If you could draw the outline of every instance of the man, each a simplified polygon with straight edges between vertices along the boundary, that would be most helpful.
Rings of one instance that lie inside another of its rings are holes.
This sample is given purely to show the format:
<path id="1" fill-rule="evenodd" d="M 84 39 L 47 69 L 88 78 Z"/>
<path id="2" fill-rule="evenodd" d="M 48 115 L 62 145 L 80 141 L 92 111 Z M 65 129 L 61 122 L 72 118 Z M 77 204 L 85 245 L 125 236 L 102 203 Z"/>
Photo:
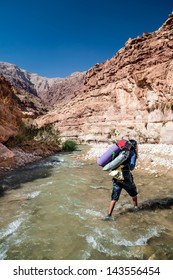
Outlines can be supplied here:
<path id="1" fill-rule="evenodd" d="M 106 220 L 112 220 L 112 213 L 114 209 L 116 203 L 119 199 L 122 189 L 124 189 L 132 198 L 132 199 L 135 211 L 136 210 L 138 209 L 137 190 L 134 182 L 132 173 L 130 172 L 135 168 L 136 162 L 136 160 L 138 156 L 138 152 L 137 143 L 135 140 L 131 139 L 132 140 L 128 140 L 131 142 L 132 146 L 130 149 L 129 157 L 123 162 L 122 173 L 123 177 L 121 180 L 118 178 L 114 177 L 112 180 L 112 190 L 111 201 L 109 206 L 108 215 L 103 219 Z"/>

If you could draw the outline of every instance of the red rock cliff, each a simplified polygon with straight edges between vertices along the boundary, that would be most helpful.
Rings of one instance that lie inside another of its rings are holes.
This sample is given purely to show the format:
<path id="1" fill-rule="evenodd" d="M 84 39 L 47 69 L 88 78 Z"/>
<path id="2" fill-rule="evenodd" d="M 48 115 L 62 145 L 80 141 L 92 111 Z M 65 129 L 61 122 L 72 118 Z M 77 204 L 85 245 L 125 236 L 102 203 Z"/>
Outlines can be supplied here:
<path id="1" fill-rule="evenodd" d="M 57 109 L 37 120 L 38 126 L 46 122 L 54 122 L 57 127 L 65 138 L 77 138 L 81 141 L 105 141 L 112 140 L 123 137 L 134 137 L 143 142 L 173 143 L 173 15 L 172 13 L 160 29 L 152 33 L 144 33 L 136 38 L 127 40 L 124 48 L 120 49 L 114 57 L 100 64 L 96 65 L 87 71 L 85 78 L 84 85 L 67 104 L 57 106 Z"/>

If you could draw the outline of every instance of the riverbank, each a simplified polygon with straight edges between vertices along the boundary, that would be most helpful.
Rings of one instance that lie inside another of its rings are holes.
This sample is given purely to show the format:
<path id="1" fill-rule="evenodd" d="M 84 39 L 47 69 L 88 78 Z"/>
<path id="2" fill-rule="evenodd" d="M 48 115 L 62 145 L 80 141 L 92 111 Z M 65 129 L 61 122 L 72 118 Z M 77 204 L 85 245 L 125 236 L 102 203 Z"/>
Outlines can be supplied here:
<path id="1" fill-rule="evenodd" d="M 137 170 L 151 174 L 157 177 L 163 175 L 168 175 L 173 177 L 173 145 L 163 144 L 138 144 L 139 155 L 136 167 Z M 57 152 L 55 147 L 49 148 L 42 145 L 38 147 L 12 148 L 11 150 L 15 155 L 13 160 L 0 165 L 0 178 L 6 173 L 11 170 L 39 160 L 45 157 Z M 99 144 L 89 144 L 85 150 L 85 152 L 77 156 L 77 159 L 88 160 L 95 162 L 112 144 L 101 143 Z"/>
<path id="2" fill-rule="evenodd" d="M 140 171 L 152 174 L 157 177 L 163 175 L 168 175 L 173 177 L 173 145 L 163 144 L 139 144 L 138 146 L 139 156 L 137 162 L 136 169 Z M 84 160 L 90 160 L 95 161 L 112 145 L 104 144 L 91 144 L 88 151 L 85 155 L 83 154 L 82 156 Z"/>
<path id="3" fill-rule="evenodd" d="M 6 160 L 0 162 L 0 177 L 2 177 L 8 172 L 15 169 L 26 165 L 27 164 L 35 162 L 40 160 L 61 150 L 60 147 L 55 146 L 51 145 L 47 145 L 44 143 L 37 143 L 33 142 L 31 143 L 27 143 L 24 145 L 20 147 L 16 147 L 10 148 L 10 150 L 14 155 L 13 157 Z"/>

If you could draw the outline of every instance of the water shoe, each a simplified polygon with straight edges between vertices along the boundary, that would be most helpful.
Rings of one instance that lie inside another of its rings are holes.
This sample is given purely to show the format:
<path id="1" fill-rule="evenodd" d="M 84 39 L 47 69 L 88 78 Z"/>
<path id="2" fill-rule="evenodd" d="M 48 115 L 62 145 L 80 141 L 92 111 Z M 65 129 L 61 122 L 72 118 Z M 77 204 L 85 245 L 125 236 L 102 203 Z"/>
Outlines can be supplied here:
<path id="1" fill-rule="evenodd" d="M 103 218 L 104 221 L 113 221 L 114 220 L 113 217 L 108 214 L 108 215 Z"/>

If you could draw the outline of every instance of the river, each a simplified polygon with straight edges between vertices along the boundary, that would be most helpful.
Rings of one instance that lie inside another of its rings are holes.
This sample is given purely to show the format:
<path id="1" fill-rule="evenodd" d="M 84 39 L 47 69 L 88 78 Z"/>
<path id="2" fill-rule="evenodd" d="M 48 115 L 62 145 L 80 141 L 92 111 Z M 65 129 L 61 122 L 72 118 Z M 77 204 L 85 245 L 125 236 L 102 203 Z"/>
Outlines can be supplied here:
<path id="1" fill-rule="evenodd" d="M 171 179 L 163 176 L 155 178 L 154 175 L 147 175 L 138 171 L 134 172 L 135 183 L 138 187 L 141 210 L 133 213 L 131 198 L 123 191 L 113 213 L 114 221 L 103 221 L 102 219 L 107 213 L 111 192 L 111 179 L 107 172 L 103 171 L 96 163 L 83 161 L 76 158 L 84 151 L 81 146 L 81 150 L 71 153 L 58 154 L 11 172 L 0 182 L 10 188 L 0 199 L 0 260 L 11 260 L 93 260 L 134 259 L 138 260 L 147 259 L 173 259 L 173 191 Z"/>

